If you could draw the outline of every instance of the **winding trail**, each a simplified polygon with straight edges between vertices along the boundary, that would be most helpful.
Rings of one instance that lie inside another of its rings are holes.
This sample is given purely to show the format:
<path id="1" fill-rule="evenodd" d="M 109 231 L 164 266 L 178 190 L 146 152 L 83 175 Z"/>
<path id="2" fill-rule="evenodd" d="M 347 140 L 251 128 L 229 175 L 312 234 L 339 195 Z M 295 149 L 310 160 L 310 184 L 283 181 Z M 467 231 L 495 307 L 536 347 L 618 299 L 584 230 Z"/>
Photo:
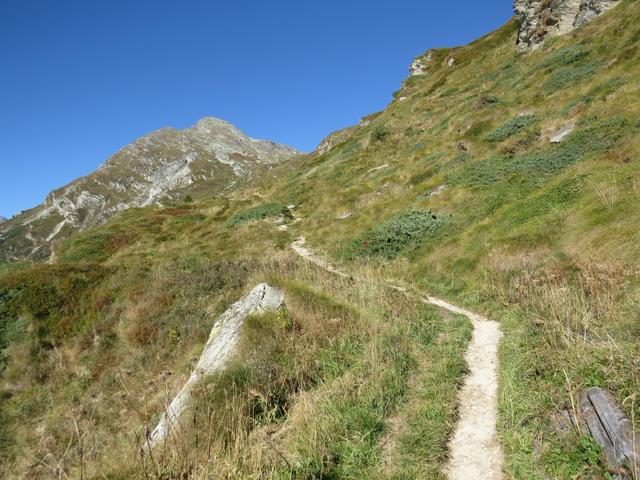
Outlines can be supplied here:
<path id="1" fill-rule="evenodd" d="M 498 345 L 502 335 L 499 323 L 435 297 L 409 293 L 407 289 L 390 283 L 390 288 L 428 304 L 433 305 L 453 313 L 467 316 L 473 324 L 473 335 L 464 357 L 470 370 L 458 395 L 459 407 L 459 420 L 454 434 L 449 444 L 449 460 L 445 470 L 449 480 L 500 480 L 502 476 L 503 453 L 496 434 L 496 426 L 498 403 L 497 389 L 498 367 Z M 291 244 L 291 248 L 300 256 L 322 269 L 345 278 L 357 279 L 338 269 L 312 252 L 305 244 L 305 238 L 301 237 Z"/>
<path id="2" fill-rule="evenodd" d="M 503 453 L 496 436 L 496 426 L 498 402 L 497 389 L 498 345 L 502 334 L 499 323 L 434 297 L 427 296 L 425 302 L 455 313 L 467 316 L 471 321 L 474 328 L 472 338 L 464 356 L 470 371 L 458 395 L 459 405 L 459 421 L 454 435 L 449 445 L 450 455 L 446 470 L 448 478 L 452 480 L 497 480 L 502 478 Z"/>

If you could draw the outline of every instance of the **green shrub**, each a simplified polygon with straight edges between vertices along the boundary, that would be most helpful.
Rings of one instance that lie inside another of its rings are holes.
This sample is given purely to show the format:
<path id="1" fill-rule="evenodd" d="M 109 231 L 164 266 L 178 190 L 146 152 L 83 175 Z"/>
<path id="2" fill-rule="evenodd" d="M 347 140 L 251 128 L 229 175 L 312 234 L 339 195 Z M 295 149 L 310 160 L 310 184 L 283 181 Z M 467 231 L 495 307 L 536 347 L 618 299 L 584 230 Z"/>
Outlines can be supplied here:
<path id="1" fill-rule="evenodd" d="M 96 263 L 105 261 L 120 250 L 133 243 L 138 239 L 153 234 L 159 235 L 165 229 L 177 232 L 175 227 L 199 222 L 205 219 L 205 216 L 194 212 L 194 204 L 183 204 L 178 206 L 170 207 L 157 210 L 149 208 L 145 209 L 135 208 L 125 210 L 105 225 L 98 227 L 73 235 L 64 241 L 57 250 L 58 256 L 61 261 Z"/>
<path id="2" fill-rule="evenodd" d="M 489 94 L 481 96 L 479 101 L 478 104 L 480 108 L 487 108 L 498 104 L 501 103 L 501 99 L 498 96 L 494 95 Z"/>
<path id="3" fill-rule="evenodd" d="M 389 135 L 389 131 L 383 126 L 377 126 L 373 131 L 371 135 L 371 138 L 373 142 L 377 142 L 382 141 Z"/>
<path id="4" fill-rule="evenodd" d="M 433 168 L 429 168 L 425 170 L 417 173 L 416 173 L 411 176 L 407 182 L 408 185 L 413 186 L 418 185 L 432 177 L 436 173 L 437 169 Z"/>
<path id="5" fill-rule="evenodd" d="M 226 223 L 229 226 L 236 226 L 248 222 L 256 220 L 261 220 L 270 217 L 284 216 L 288 218 L 293 218 L 290 212 L 286 206 L 273 203 L 268 203 L 266 204 L 260 205 L 237 213 L 228 219 Z"/>
<path id="6" fill-rule="evenodd" d="M 404 82 L 404 86 L 410 88 L 414 86 L 419 84 L 428 78 L 428 76 L 424 75 L 415 75 L 408 77 Z"/>
<path id="7" fill-rule="evenodd" d="M 335 160 L 342 160 L 347 159 L 353 156 L 359 152 L 362 148 L 361 142 L 351 139 L 346 142 L 333 148 L 331 153 L 334 157 Z"/>
<path id="8" fill-rule="evenodd" d="M 364 233 L 347 246 L 344 253 L 346 258 L 352 259 L 358 257 L 381 256 L 391 260 L 402 250 L 435 233 L 438 228 L 449 221 L 450 217 L 438 215 L 430 211 L 425 211 L 409 209 L 400 213 L 384 223 Z"/>
<path id="9" fill-rule="evenodd" d="M 580 82 L 593 76 L 598 70 L 597 66 L 594 64 L 589 64 L 585 65 L 577 66 L 562 69 L 553 74 L 549 80 L 545 83 L 544 88 L 547 92 L 552 93 Z"/>
<path id="10" fill-rule="evenodd" d="M 502 141 L 537 122 L 538 118 L 534 115 L 530 114 L 521 115 L 507 122 L 489 134 L 486 139 L 491 142 L 498 142 Z"/>
<path id="11" fill-rule="evenodd" d="M 424 140 L 417 143 L 408 149 L 411 152 L 416 152 L 423 149 L 432 143 L 430 140 Z"/>
<path id="12" fill-rule="evenodd" d="M 549 71 L 557 67 L 569 65 L 574 63 L 589 55 L 590 51 L 582 47 L 573 45 L 559 50 L 548 56 L 539 64 L 537 68 Z"/>
<path id="13" fill-rule="evenodd" d="M 615 118 L 610 120 L 598 122 L 586 129 L 574 132 L 565 141 L 546 150 L 512 158 L 503 156 L 495 156 L 459 169 L 449 177 L 448 181 L 473 188 L 493 188 L 496 183 L 513 180 L 514 176 L 518 175 L 522 183 L 534 185 L 544 181 L 550 175 L 557 173 L 570 166 L 588 157 L 601 154 L 612 148 L 620 138 L 632 128 L 638 128 L 632 122 L 624 118 Z"/>

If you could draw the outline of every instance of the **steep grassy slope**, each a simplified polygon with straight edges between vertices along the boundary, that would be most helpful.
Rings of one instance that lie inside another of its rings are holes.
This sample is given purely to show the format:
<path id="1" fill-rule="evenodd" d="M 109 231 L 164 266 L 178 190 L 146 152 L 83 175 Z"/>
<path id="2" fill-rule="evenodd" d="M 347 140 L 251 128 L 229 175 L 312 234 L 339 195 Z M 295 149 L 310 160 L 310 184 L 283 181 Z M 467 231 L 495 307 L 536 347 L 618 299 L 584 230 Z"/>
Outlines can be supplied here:
<path id="1" fill-rule="evenodd" d="M 500 433 L 508 454 L 506 472 L 511 478 L 567 478 L 587 476 L 598 469 L 598 455 L 587 441 L 560 434 L 553 428 L 552 413 L 571 407 L 571 396 L 586 386 L 598 385 L 613 390 L 630 414 L 636 410 L 640 373 L 637 362 L 639 299 L 638 281 L 640 177 L 638 173 L 640 136 L 639 65 L 638 53 L 640 8 L 636 2 L 626 2 L 586 28 L 547 43 L 540 51 L 522 56 L 513 51 L 513 23 L 465 48 L 436 51 L 429 74 L 410 78 L 396 95 L 395 101 L 372 122 L 326 154 L 309 160 L 306 168 L 272 191 L 281 201 L 301 203 L 302 225 L 309 240 L 351 263 L 383 264 L 388 274 L 454 299 L 501 319 L 507 334 L 502 349 L 501 405 Z M 550 138 L 568 124 L 576 128 L 562 143 L 550 143 Z M 423 228 L 415 211 L 432 212 L 435 228 Z"/>
<path id="2" fill-rule="evenodd" d="M 273 178 L 230 196 L 165 209 L 147 208 L 126 211 L 102 227 L 72 238 L 60 246 L 56 265 L 8 264 L 0 278 L 0 340 L 4 346 L 0 429 L 4 473 L 34 477 L 155 478 L 441 478 L 447 442 L 456 420 L 455 394 L 465 370 L 462 354 L 471 331 L 466 319 L 444 316 L 385 287 L 385 277 L 447 297 L 501 321 L 505 335 L 501 349 L 499 430 L 506 453 L 506 478 L 599 478 L 607 475 L 600 449 L 578 431 L 560 432 L 554 425 L 553 414 L 568 407 L 583 387 L 598 385 L 611 390 L 631 416 L 638 410 L 640 283 L 640 95 L 640 3 L 627 0 L 588 26 L 549 41 L 533 54 L 516 54 L 514 22 L 464 48 L 434 50 L 427 74 L 409 78 L 386 110 L 347 131 L 333 148 L 294 161 Z M 287 309 L 277 314 L 253 318 L 243 327 L 241 347 L 231 367 L 205 384 L 182 433 L 150 458 L 137 456 L 144 432 L 157 419 L 166 400 L 176 392 L 201 350 L 215 315 L 259 281 L 267 281 L 285 290 Z M 364 280 L 342 279 L 300 262 L 287 247 L 301 233 L 315 247 Z M 574 130 L 558 144 L 549 140 L 565 127 Z"/>
<path id="3" fill-rule="evenodd" d="M 213 200 L 198 206 L 191 204 L 163 210 L 130 210 L 102 228 L 70 240 L 59 251 L 59 264 L 34 267 L 15 264 L 6 268 L 0 287 L 3 297 L 2 338 L 5 345 L 2 408 L 4 475 L 17 472 L 39 479 L 61 475 L 117 478 L 203 476 L 278 478 L 356 475 L 365 478 L 392 471 L 428 471 L 436 475 L 445 459 L 446 441 L 454 424 L 456 387 L 465 368 L 461 355 L 470 334 L 466 318 L 443 320 L 436 311 L 386 289 L 379 274 L 363 269 L 361 282 L 339 279 L 295 259 L 287 248 L 292 235 L 277 230 L 272 217 L 258 221 L 239 205 L 232 215 L 227 199 Z M 241 346 L 233 365 L 201 387 L 189 427 L 150 457 L 137 456 L 146 432 L 187 375 L 217 314 L 254 284 L 264 280 L 285 290 L 287 308 L 279 314 L 253 318 L 244 326 Z M 424 405 L 424 398 L 439 398 L 435 405 Z"/>

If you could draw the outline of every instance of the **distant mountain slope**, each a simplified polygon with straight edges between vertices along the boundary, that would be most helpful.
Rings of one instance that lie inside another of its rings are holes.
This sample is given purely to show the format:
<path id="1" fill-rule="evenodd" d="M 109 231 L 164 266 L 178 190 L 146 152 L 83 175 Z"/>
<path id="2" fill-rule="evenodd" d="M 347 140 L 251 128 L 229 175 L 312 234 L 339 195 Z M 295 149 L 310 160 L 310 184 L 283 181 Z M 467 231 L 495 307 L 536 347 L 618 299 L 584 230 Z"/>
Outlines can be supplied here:
<path id="1" fill-rule="evenodd" d="M 251 178 L 262 174 L 278 164 L 299 153 L 291 147 L 248 137 L 228 122 L 213 118 L 204 118 L 193 127 L 183 130 L 163 128 L 138 139 L 115 154 L 94 172 L 50 193 L 43 204 L 22 213 L 4 224 L 0 230 L 0 260 L 28 258 L 45 259 L 51 255 L 50 243 L 91 226 L 99 225 L 119 211 L 132 207 L 143 207 L 181 198 L 188 194 L 196 196 L 205 192 L 209 195 L 223 193 Z"/>

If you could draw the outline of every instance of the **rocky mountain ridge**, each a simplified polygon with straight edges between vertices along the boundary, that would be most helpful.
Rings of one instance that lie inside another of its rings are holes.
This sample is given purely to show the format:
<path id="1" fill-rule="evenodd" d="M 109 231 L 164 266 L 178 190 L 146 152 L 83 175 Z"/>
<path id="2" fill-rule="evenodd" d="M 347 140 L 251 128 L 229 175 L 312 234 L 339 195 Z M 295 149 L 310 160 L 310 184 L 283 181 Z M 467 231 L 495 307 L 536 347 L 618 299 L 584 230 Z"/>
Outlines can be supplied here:
<path id="1" fill-rule="evenodd" d="M 547 38 L 565 34 L 583 26 L 602 14 L 619 4 L 619 0 L 515 0 L 513 7 L 518 26 L 516 49 L 521 52 L 531 51 L 540 47 Z M 431 69 L 442 64 L 450 68 L 454 67 L 456 59 L 453 53 L 456 49 L 451 47 L 450 49 L 430 49 L 415 58 L 409 66 L 409 78 L 428 74 Z"/>
<path id="2" fill-rule="evenodd" d="M 250 138 L 230 123 L 216 118 L 203 118 L 192 127 L 182 130 L 164 128 L 143 136 L 114 154 L 94 172 L 50 193 L 42 204 L 5 222 L 0 229 L 0 259 L 47 259 L 51 254 L 50 243 L 92 226 L 99 225 L 118 212 L 128 208 L 162 204 L 200 193 L 222 194 L 298 154 L 292 147 Z"/>

